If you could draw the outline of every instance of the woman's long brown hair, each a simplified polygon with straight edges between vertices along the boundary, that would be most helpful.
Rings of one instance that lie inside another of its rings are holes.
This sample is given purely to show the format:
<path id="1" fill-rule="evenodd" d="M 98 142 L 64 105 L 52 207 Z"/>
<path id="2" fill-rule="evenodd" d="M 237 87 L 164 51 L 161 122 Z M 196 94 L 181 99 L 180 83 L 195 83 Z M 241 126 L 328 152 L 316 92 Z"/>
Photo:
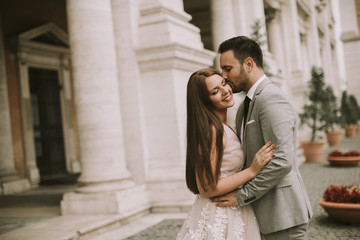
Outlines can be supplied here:
<path id="1" fill-rule="evenodd" d="M 186 182 L 188 187 L 194 194 L 198 194 L 199 192 L 196 182 L 196 175 L 198 176 L 202 188 L 206 191 L 207 188 L 215 189 L 219 177 L 223 151 L 223 138 L 224 128 L 222 123 L 212 109 L 212 104 L 209 96 L 210 94 L 206 85 L 205 79 L 216 74 L 221 75 L 216 69 L 205 68 L 207 69 L 202 69 L 192 74 L 189 79 L 187 87 L 187 139 L 186 162 Z M 216 172 L 215 178 L 213 175 L 210 158 L 210 154 L 213 138 L 213 133 L 212 126 L 215 127 L 216 137 L 216 151 L 217 155 Z"/>

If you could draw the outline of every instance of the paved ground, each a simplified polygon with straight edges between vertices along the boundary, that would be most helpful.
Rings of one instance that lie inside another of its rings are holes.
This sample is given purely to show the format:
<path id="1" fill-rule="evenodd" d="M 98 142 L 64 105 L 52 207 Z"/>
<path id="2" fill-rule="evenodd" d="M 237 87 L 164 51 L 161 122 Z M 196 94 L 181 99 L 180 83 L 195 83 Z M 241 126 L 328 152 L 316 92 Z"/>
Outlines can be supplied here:
<path id="1" fill-rule="evenodd" d="M 321 163 L 304 163 L 299 167 L 302 175 L 310 198 L 314 213 L 314 215 L 309 224 L 307 235 L 307 240 L 351 240 L 360 239 L 360 225 L 345 224 L 332 220 L 318 203 L 318 201 L 322 198 L 322 194 L 328 186 L 332 184 L 337 185 L 343 185 L 360 184 L 360 166 L 354 167 L 338 167 L 330 166 L 325 157 Z M 126 238 L 126 240 L 146 240 L 150 239 L 165 240 L 170 240 L 174 239 L 182 224 L 183 220 L 177 219 L 168 219 L 170 220 L 165 220 L 130 237 Z M 355 139 L 343 139 L 341 145 L 327 148 L 325 156 L 331 151 L 337 149 L 344 150 L 356 150 L 360 151 L 360 134 L 358 133 Z"/>
<path id="2" fill-rule="evenodd" d="M 320 163 L 303 163 L 300 168 L 303 177 L 310 197 L 314 212 L 314 216 L 310 222 L 307 237 L 308 240 L 345 240 L 360 239 L 360 225 L 343 224 L 330 219 L 324 211 L 318 204 L 326 187 L 331 184 L 340 185 L 360 184 L 360 166 L 354 167 L 338 167 L 330 166 L 325 159 Z M 41 185 L 40 187 L 25 193 L 8 196 L 0 196 L 0 240 L 4 235 L 8 236 L 16 230 L 20 230 L 26 227 L 30 230 L 39 223 L 54 220 L 60 215 L 60 201 L 64 192 L 71 191 L 75 186 L 70 178 L 69 182 L 63 181 Z M 106 234 L 98 236 L 92 240 L 103 240 L 107 234 L 106 239 L 147 240 L 155 239 L 158 240 L 173 240 L 182 224 L 185 214 L 150 214 Z M 326 153 L 335 149 L 348 150 L 356 150 L 360 151 L 360 133 L 353 139 L 343 139 L 340 146 L 327 148 Z"/>
<path id="3" fill-rule="evenodd" d="M 17 194 L 5 196 L 0 196 L 0 235 L 22 227 L 24 227 L 41 221 L 45 221 L 61 215 L 60 210 L 60 202 L 64 193 L 71 191 L 77 186 L 74 183 L 78 177 L 78 175 L 75 175 L 46 182 L 42 184 L 38 187 L 29 191 Z"/>

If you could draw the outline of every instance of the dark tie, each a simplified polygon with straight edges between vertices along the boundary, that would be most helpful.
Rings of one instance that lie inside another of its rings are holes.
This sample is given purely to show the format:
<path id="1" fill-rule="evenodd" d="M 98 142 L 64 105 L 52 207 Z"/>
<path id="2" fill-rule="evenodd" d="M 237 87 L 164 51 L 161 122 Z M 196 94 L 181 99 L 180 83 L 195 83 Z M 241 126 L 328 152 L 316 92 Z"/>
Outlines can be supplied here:
<path id="1" fill-rule="evenodd" d="M 249 107 L 249 104 L 251 100 L 247 95 L 244 102 L 244 122 L 243 128 L 245 131 L 246 122 L 245 124 L 247 116 Z"/>

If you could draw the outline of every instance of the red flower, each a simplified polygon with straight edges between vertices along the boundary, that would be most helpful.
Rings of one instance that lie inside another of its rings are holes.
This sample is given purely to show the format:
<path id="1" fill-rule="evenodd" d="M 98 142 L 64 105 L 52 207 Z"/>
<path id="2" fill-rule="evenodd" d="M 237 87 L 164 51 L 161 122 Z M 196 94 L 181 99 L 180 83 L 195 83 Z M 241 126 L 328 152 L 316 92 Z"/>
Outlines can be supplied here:
<path id="1" fill-rule="evenodd" d="M 346 152 L 343 152 L 339 150 L 335 150 L 331 152 L 327 155 L 332 156 L 360 156 L 360 152 L 355 150 L 350 151 Z"/>
<path id="2" fill-rule="evenodd" d="M 323 198 L 324 200 L 329 202 L 346 203 L 360 203 L 360 190 L 358 186 L 354 185 L 350 185 L 350 186 L 346 185 L 342 186 L 344 185 L 338 186 L 330 185 L 325 191 L 323 194 Z"/>

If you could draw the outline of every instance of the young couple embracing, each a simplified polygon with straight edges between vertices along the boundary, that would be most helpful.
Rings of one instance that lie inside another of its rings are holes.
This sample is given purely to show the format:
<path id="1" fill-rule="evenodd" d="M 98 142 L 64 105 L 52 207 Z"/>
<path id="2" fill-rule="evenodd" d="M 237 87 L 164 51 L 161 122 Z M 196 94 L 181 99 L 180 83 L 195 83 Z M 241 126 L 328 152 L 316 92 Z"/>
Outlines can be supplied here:
<path id="1" fill-rule="evenodd" d="M 224 41 L 219 47 L 221 73 L 211 68 L 198 70 L 190 76 L 187 88 L 187 135 L 186 178 L 187 186 L 197 197 L 176 239 L 228 239 L 257 240 L 305 239 L 308 222 L 312 215 L 311 205 L 297 165 L 296 156 L 296 141 L 297 123 L 296 112 L 279 88 L 264 74 L 262 50 L 256 42 L 244 36 L 239 36 Z M 234 105 L 233 93 L 246 92 L 246 99 L 240 104 L 236 117 L 236 128 L 232 129 L 227 123 L 227 109 Z"/>

